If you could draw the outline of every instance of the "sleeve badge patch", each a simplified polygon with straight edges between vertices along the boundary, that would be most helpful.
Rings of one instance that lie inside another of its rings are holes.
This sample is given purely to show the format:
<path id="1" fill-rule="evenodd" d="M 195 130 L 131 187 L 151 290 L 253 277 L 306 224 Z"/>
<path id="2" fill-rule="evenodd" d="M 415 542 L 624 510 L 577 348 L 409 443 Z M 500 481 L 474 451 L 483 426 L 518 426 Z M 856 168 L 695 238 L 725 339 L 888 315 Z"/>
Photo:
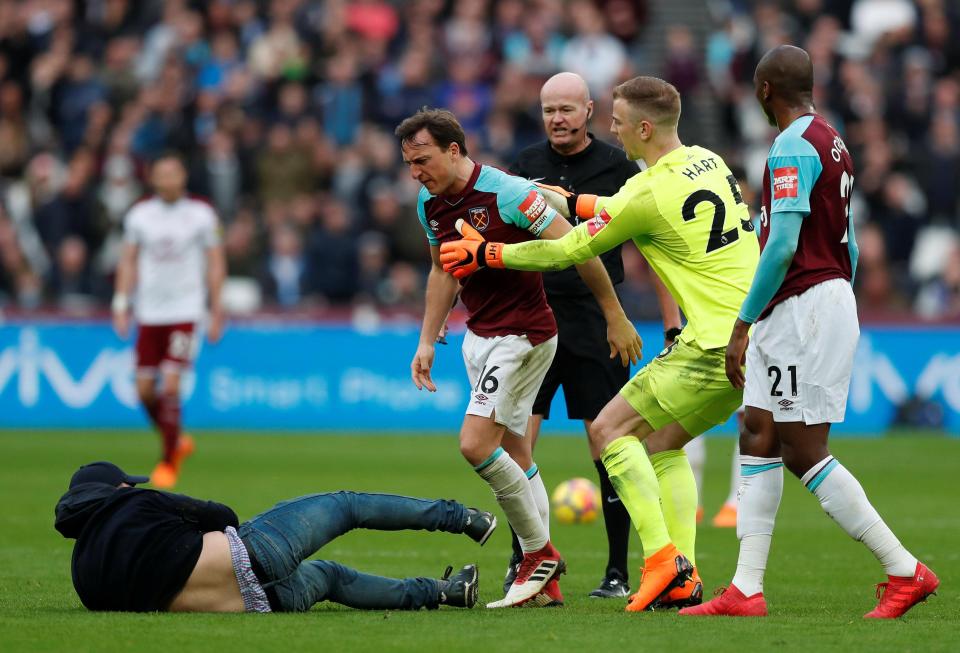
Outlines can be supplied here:
<path id="1" fill-rule="evenodd" d="M 538 191 L 532 189 L 518 207 L 519 211 L 521 211 L 531 223 L 535 222 L 543 214 L 547 207 L 546 201 Z"/>
<path id="2" fill-rule="evenodd" d="M 799 182 L 798 167 L 782 167 L 774 169 L 773 174 L 773 199 L 797 198 L 798 194 Z"/>
<path id="3" fill-rule="evenodd" d="M 604 228 L 611 218 L 604 208 L 598 215 L 587 221 L 587 229 L 590 236 L 595 236 L 598 232 Z"/>

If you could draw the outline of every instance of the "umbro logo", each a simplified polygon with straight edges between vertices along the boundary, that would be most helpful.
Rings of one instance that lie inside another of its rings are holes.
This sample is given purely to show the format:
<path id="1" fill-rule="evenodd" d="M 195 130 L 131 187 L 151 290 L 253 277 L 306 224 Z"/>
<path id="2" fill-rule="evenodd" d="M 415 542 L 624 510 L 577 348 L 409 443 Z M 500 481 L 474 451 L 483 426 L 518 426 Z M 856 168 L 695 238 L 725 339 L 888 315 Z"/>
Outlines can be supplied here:
<path id="1" fill-rule="evenodd" d="M 475 400 L 483 402 L 484 401 L 488 401 L 489 397 L 483 394 L 476 394 L 475 396 Z"/>
<path id="2" fill-rule="evenodd" d="M 433 227 L 437 227 L 439 226 L 439 222 L 436 220 L 430 220 L 429 224 Z"/>
<path id="3" fill-rule="evenodd" d="M 781 401 L 777 402 L 781 407 L 786 408 L 793 405 L 794 402 L 790 400 L 786 399 L 782 399 Z"/>

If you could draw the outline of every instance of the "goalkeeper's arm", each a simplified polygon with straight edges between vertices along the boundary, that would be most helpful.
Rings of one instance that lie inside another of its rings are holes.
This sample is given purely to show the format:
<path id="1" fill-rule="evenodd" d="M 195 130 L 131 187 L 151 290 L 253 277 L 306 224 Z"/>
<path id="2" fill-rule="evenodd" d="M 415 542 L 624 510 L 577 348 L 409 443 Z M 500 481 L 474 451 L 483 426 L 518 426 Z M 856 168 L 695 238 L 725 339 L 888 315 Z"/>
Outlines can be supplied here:
<path id="1" fill-rule="evenodd" d="M 630 227 L 631 220 L 622 214 L 606 222 L 601 215 L 578 226 L 557 240 L 534 240 L 522 243 L 503 245 L 501 256 L 504 267 L 511 269 L 535 271 L 554 271 L 564 269 L 574 264 L 580 264 L 613 248 L 631 238 Z"/>

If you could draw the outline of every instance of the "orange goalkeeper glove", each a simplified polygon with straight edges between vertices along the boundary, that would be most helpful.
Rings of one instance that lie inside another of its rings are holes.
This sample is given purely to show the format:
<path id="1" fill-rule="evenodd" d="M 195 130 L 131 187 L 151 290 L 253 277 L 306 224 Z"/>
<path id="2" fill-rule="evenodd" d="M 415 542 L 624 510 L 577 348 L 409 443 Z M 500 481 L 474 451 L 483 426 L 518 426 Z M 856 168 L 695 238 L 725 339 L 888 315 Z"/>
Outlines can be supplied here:
<path id="1" fill-rule="evenodd" d="M 440 250 L 440 260 L 444 270 L 458 279 L 463 279 L 483 267 L 504 268 L 502 257 L 503 244 L 485 241 L 480 233 L 462 219 L 458 219 L 456 225 L 458 231 L 465 239 L 442 243 Z"/>

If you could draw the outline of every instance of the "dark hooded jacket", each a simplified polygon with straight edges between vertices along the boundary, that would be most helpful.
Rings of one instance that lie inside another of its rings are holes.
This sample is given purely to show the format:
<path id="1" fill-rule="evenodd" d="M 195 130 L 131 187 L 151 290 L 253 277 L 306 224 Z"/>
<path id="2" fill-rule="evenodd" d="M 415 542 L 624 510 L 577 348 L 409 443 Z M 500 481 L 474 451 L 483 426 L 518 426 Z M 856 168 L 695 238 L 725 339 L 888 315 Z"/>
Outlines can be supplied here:
<path id="1" fill-rule="evenodd" d="M 231 508 L 215 502 L 200 501 L 183 495 L 131 487 L 117 488 L 105 483 L 81 483 L 65 493 L 57 503 L 55 528 L 65 537 L 76 539 L 72 560 L 72 575 L 74 587 L 84 605 L 90 610 L 143 611 L 164 611 L 186 583 L 201 553 L 203 533 L 223 530 L 228 526 L 238 526 L 238 518 Z"/>

